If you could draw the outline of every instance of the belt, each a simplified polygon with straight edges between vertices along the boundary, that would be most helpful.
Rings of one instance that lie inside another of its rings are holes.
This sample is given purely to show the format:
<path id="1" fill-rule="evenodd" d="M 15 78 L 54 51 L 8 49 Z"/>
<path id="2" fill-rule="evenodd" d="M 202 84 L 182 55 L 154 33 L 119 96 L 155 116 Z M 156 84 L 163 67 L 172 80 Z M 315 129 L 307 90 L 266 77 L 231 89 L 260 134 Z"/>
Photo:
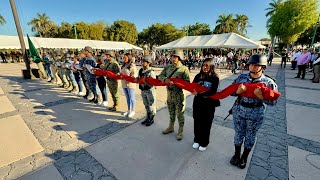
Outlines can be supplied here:
<path id="1" fill-rule="evenodd" d="M 241 101 L 240 100 L 239 104 L 244 107 L 249 108 L 254 108 L 263 106 L 263 103 L 262 102 L 252 103 L 248 103 Z"/>

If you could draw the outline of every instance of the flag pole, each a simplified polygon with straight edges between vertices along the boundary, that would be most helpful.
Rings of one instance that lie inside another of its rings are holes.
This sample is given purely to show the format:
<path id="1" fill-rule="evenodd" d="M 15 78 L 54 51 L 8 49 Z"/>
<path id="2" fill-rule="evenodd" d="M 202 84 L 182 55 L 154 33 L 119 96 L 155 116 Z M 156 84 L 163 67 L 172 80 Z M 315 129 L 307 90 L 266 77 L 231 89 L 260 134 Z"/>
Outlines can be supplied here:
<path id="1" fill-rule="evenodd" d="M 10 3 L 12 11 L 13 14 L 16 27 L 19 39 L 22 51 L 23 58 L 26 66 L 26 69 L 28 70 L 32 69 L 30 67 L 30 63 L 27 57 L 25 43 L 24 41 L 22 32 L 19 19 L 17 12 L 16 7 L 14 0 L 10 0 Z"/>

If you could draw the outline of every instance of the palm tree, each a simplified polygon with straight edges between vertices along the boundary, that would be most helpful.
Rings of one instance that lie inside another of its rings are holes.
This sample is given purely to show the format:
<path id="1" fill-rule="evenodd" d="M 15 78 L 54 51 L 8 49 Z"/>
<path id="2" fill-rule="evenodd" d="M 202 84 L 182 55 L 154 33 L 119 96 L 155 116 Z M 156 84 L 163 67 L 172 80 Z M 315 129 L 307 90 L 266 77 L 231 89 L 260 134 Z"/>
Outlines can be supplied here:
<path id="1" fill-rule="evenodd" d="M 222 14 L 220 14 L 218 20 L 217 19 L 216 24 L 217 24 L 214 30 L 214 33 L 222 33 L 235 32 L 236 30 L 236 24 L 232 16 L 234 15 L 230 14 L 228 15 Z"/>
<path id="2" fill-rule="evenodd" d="M 54 24 L 46 14 L 44 12 L 43 14 L 37 13 L 37 18 L 33 18 L 28 24 L 28 25 L 32 25 L 32 29 L 31 27 L 32 32 L 36 32 L 40 37 L 46 37 L 48 34 L 51 28 Z"/>
<path id="3" fill-rule="evenodd" d="M 249 23 L 248 17 L 245 15 L 240 14 L 236 14 L 235 23 L 236 21 L 237 28 L 237 32 L 242 35 L 246 35 L 247 33 L 247 29 L 248 27 L 252 27 Z"/>
<path id="4" fill-rule="evenodd" d="M 268 11 L 265 16 L 267 17 L 271 17 L 275 12 L 277 7 L 282 3 L 282 0 L 271 0 L 273 1 L 269 3 L 269 7 L 264 10 Z"/>
<path id="5" fill-rule="evenodd" d="M 5 18 L 4 20 L 3 16 L 0 15 L 0 25 L 2 25 L 6 23 Z"/>
<path id="6" fill-rule="evenodd" d="M 267 19 L 266 26 L 267 24 L 267 29 L 269 29 L 270 25 L 270 24 L 272 17 L 276 11 L 277 7 L 279 7 L 280 4 L 283 3 L 282 0 L 271 0 L 273 1 L 269 3 L 269 7 L 265 9 L 268 12 L 264 15 L 267 17 L 270 17 Z M 275 38 L 272 34 L 271 37 L 271 49 L 270 49 L 272 52 L 272 48 L 274 47 L 274 40 Z"/>

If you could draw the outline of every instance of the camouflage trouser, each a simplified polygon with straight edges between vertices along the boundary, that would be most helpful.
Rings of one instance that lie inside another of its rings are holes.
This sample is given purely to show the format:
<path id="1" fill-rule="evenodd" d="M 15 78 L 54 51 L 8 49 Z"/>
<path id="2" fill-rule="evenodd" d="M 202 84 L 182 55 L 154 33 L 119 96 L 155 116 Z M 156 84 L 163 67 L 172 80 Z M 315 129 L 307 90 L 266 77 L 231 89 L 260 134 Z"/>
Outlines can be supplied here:
<path id="1" fill-rule="evenodd" d="M 244 140 L 244 147 L 251 150 L 255 143 L 255 140 L 258 129 L 260 128 L 262 124 L 264 119 L 264 115 L 263 111 L 264 107 L 252 108 L 246 108 L 240 105 L 234 105 L 232 113 L 233 117 L 234 129 L 235 130 L 234 143 L 236 145 L 242 145 L 242 144 Z"/>
<path id="2" fill-rule="evenodd" d="M 52 73 L 54 77 L 56 83 L 61 83 L 61 79 L 60 78 L 58 75 L 58 69 L 55 65 L 51 64 Z"/>
<path id="3" fill-rule="evenodd" d="M 154 115 L 156 114 L 156 97 L 155 88 L 151 88 L 150 90 L 142 90 L 141 93 L 143 101 L 143 103 L 146 109 L 147 113 L 147 114 Z"/>
<path id="4" fill-rule="evenodd" d="M 176 115 L 179 123 L 179 126 L 182 127 L 184 126 L 184 115 L 186 100 L 185 96 L 182 90 L 177 92 L 178 91 L 167 90 L 167 102 L 170 118 L 170 123 L 174 124 Z"/>
<path id="5" fill-rule="evenodd" d="M 108 79 L 107 81 L 107 85 L 113 100 L 114 104 L 114 105 L 118 105 L 119 103 L 118 85 L 118 81 L 116 80 Z"/>
<path id="6" fill-rule="evenodd" d="M 58 72 L 60 77 L 62 81 L 65 86 L 69 86 L 70 84 L 67 78 L 66 73 L 64 68 L 60 67 L 58 69 L 60 70 Z"/>
<path id="7" fill-rule="evenodd" d="M 47 79 L 47 77 L 48 79 L 47 74 L 42 63 L 43 62 L 38 62 L 40 63 L 36 63 L 39 69 L 41 76 L 43 79 Z"/>

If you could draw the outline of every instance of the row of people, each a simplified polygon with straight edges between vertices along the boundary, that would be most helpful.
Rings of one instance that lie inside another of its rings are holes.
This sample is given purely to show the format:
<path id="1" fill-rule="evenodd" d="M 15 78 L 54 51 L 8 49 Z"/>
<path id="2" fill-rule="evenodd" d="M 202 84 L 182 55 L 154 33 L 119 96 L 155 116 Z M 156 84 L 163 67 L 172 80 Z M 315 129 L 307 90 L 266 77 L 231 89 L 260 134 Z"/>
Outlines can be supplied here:
<path id="1" fill-rule="evenodd" d="M 247 74 L 241 74 L 233 83 L 243 83 L 238 88 L 234 96 L 238 97 L 232 109 L 235 134 L 234 139 L 235 152 L 230 161 L 231 164 L 243 169 L 246 165 L 248 156 L 255 142 L 256 134 L 263 122 L 265 109 L 264 104 L 271 105 L 275 105 L 276 101 L 272 101 L 266 100 L 260 88 L 254 90 L 255 98 L 250 98 L 242 97 L 241 94 L 246 92 L 247 89 L 245 85 L 260 82 L 273 90 L 277 90 L 277 84 L 270 78 L 266 77 L 263 73 L 267 66 L 267 61 L 266 57 L 259 55 L 252 55 L 248 62 L 250 72 Z M 194 133 L 194 142 L 192 147 L 201 151 L 205 151 L 209 143 L 210 135 L 210 131 L 214 117 L 216 107 L 220 106 L 220 101 L 209 98 L 208 97 L 216 93 L 219 85 L 219 77 L 215 70 L 215 62 L 213 58 L 206 58 L 202 63 L 200 72 L 195 77 L 193 82 L 209 89 L 210 90 L 201 93 L 194 91 L 195 97 L 193 103 Z M 94 94 L 93 102 L 95 102 L 97 95 L 96 88 L 96 84 L 100 82 L 95 74 L 95 67 L 103 70 L 107 70 L 117 74 L 122 74 L 136 78 L 157 77 L 150 66 L 152 59 L 150 56 L 145 56 L 142 61 L 142 67 L 138 72 L 135 66 L 133 58 L 130 54 L 125 54 L 122 67 L 114 59 L 114 55 L 112 51 L 108 51 L 104 54 L 105 58 L 101 58 L 98 63 L 92 55 L 92 48 L 86 46 L 83 52 L 79 55 L 83 58 L 78 63 L 76 62 L 69 64 L 80 72 L 80 76 L 85 81 L 87 92 L 91 90 Z M 168 127 L 161 133 L 166 134 L 174 133 L 174 126 L 176 118 L 178 119 L 179 128 L 176 136 L 177 140 L 183 140 L 184 118 L 184 114 L 186 102 L 186 98 L 182 89 L 172 83 L 171 78 L 179 78 L 189 82 L 190 76 L 188 68 L 183 65 L 184 55 L 182 50 L 175 50 L 171 55 L 171 63 L 164 68 L 157 78 L 167 84 L 167 102 L 170 119 Z M 147 114 L 147 118 L 141 123 L 148 126 L 153 124 L 156 113 L 156 97 L 155 88 L 144 80 L 145 84 L 140 84 L 139 86 Z M 128 108 L 129 109 L 123 114 L 131 118 L 134 114 L 135 106 L 135 88 L 136 84 L 121 79 L 121 83 L 126 97 Z M 118 80 L 107 75 L 106 82 L 115 104 L 109 109 L 114 111 L 118 110 L 119 103 L 118 88 Z M 241 148 L 244 143 L 244 150 L 241 156 Z M 68 61 L 68 55 L 66 55 L 66 64 Z M 85 94 L 86 99 L 89 94 Z"/>

